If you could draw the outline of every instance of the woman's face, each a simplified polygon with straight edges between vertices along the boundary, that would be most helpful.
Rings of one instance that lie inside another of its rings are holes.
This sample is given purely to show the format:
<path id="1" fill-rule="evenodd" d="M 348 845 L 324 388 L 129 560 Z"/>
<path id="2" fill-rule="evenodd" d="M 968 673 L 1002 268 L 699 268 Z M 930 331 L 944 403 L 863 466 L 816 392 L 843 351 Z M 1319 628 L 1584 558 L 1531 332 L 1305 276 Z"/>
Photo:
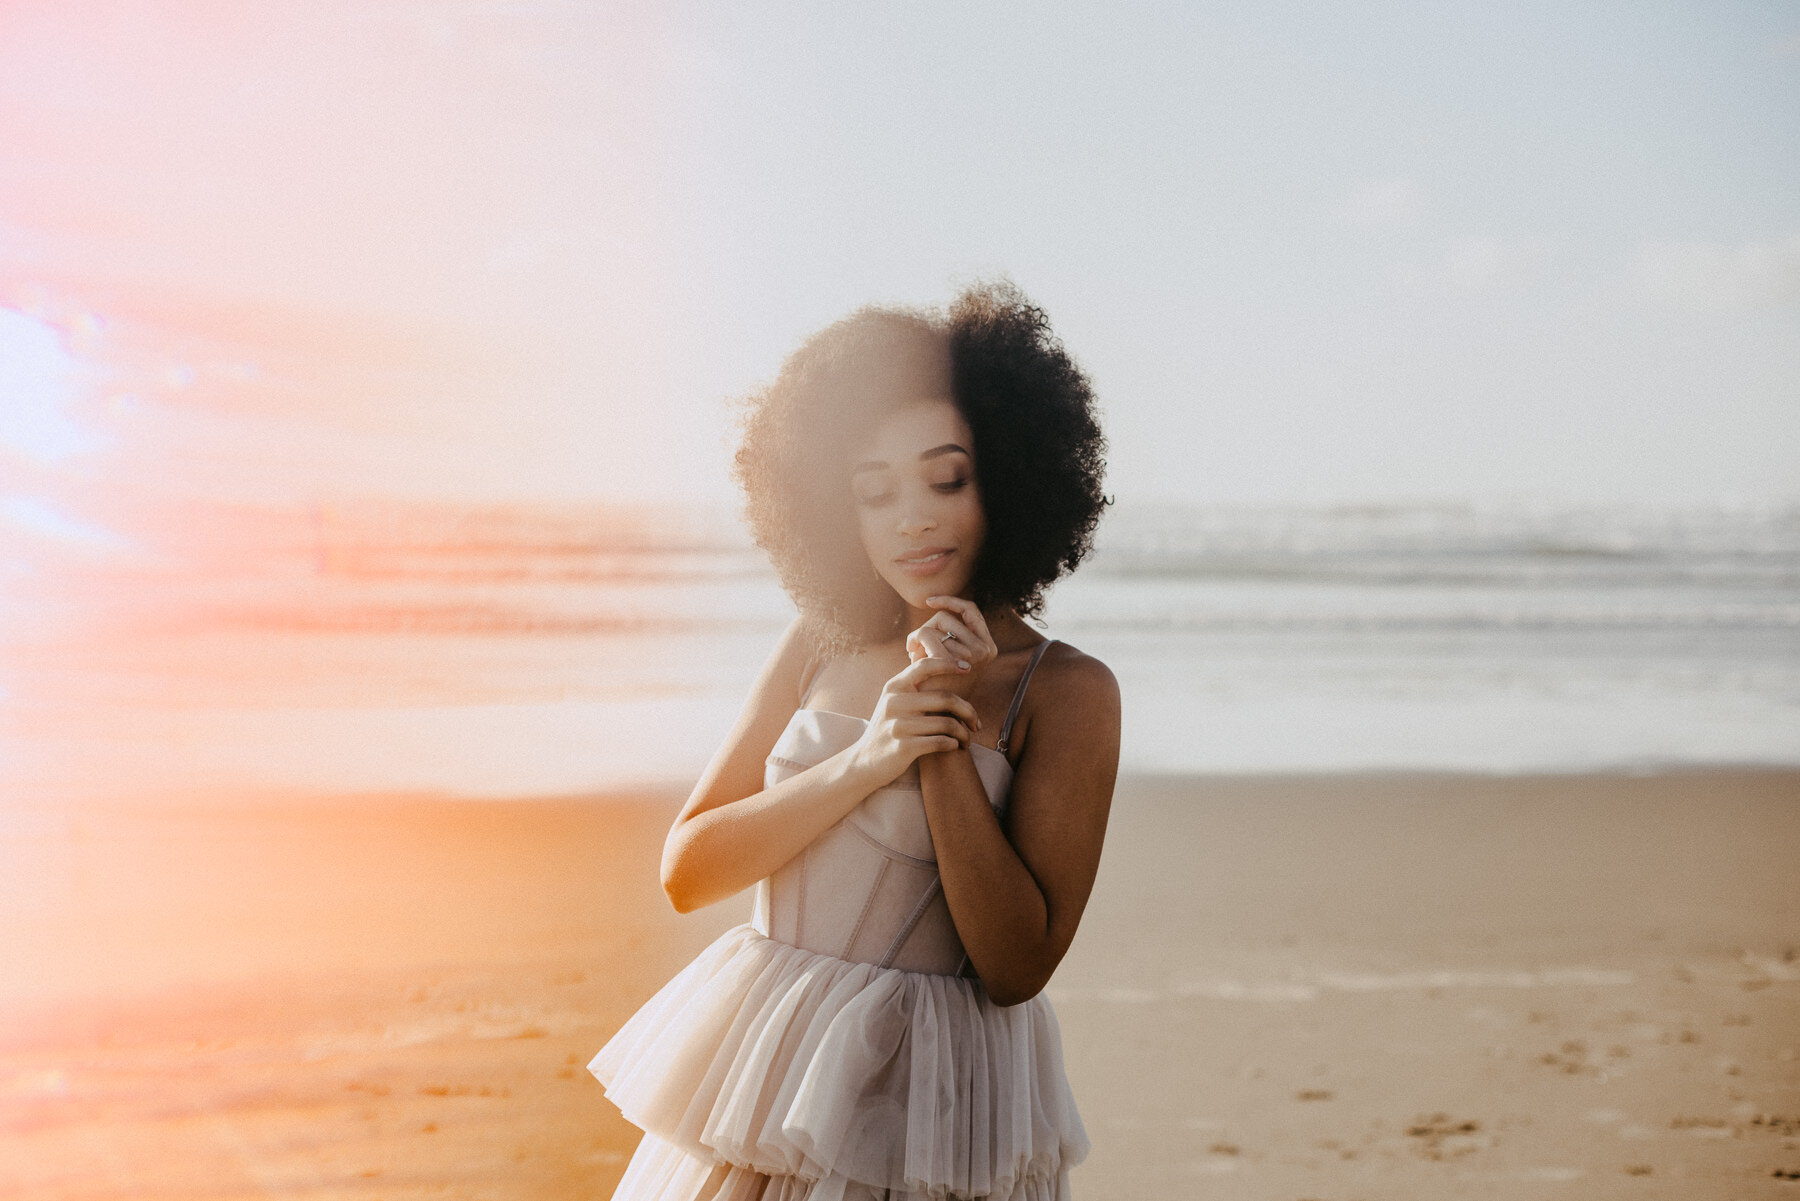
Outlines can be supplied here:
<path id="1" fill-rule="evenodd" d="M 945 399 L 924 399 L 896 408 L 882 419 L 853 465 L 851 485 L 863 547 L 876 571 L 912 609 L 923 610 L 926 597 L 961 595 L 972 578 L 987 528 L 976 482 L 972 432 L 952 402 Z"/>

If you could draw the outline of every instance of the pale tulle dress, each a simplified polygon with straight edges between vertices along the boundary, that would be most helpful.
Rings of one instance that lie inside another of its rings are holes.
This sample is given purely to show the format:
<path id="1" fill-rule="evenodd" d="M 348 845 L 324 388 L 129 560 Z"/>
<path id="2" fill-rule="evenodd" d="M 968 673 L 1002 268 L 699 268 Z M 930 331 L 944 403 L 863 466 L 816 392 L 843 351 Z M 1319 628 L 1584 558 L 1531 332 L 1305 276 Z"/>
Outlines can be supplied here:
<path id="1" fill-rule="evenodd" d="M 640 1009 L 588 1064 L 626 1118 L 646 1131 L 613 1201 L 944 1201 L 948 1198 L 993 1198 L 999 1201 L 1068 1201 L 1068 1171 L 1090 1147 L 1065 1075 L 1058 1023 L 1042 994 L 1014 1007 L 995 1006 L 971 971 L 941 890 L 916 769 L 880 790 L 757 887 L 753 920 L 722 935 Z M 846 714 L 800 708 L 767 759 L 766 786 L 772 786 L 852 745 L 867 723 Z M 1003 811 L 1013 772 L 1005 753 L 976 745 L 971 753 L 991 804 Z M 1032 670 L 1049 643 L 1039 646 L 1019 683 L 998 744 L 1004 749 Z"/>

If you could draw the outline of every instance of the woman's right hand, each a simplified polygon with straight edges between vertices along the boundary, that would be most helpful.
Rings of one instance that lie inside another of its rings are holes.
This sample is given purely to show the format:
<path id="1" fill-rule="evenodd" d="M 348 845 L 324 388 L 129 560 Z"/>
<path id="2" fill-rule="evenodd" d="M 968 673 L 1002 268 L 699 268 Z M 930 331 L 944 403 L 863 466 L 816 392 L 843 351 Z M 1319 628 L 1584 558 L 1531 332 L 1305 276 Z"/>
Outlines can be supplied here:
<path id="1" fill-rule="evenodd" d="M 933 676 L 963 673 L 954 660 L 933 655 L 914 662 L 887 681 L 870 722 L 854 748 L 857 761 L 885 784 L 898 778 L 922 755 L 968 747 L 980 722 L 973 705 L 962 697 L 928 688 Z"/>

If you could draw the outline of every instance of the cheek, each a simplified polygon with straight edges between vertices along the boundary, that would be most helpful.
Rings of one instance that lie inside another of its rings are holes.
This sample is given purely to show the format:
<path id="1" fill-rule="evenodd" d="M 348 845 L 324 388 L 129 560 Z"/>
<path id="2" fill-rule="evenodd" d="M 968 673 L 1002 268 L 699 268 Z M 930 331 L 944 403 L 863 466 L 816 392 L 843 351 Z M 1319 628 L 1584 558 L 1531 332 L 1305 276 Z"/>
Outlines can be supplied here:
<path id="1" fill-rule="evenodd" d="M 881 543 L 881 537 L 876 522 L 868 509 L 858 504 L 856 508 L 856 520 L 858 535 L 862 546 L 873 558 Z"/>
<path id="2" fill-rule="evenodd" d="M 985 512 L 976 489 L 970 488 L 958 496 L 962 503 L 959 514 L 959 525 L 965 538 L 978 544 L 984 539 L 986 530 Z"/>

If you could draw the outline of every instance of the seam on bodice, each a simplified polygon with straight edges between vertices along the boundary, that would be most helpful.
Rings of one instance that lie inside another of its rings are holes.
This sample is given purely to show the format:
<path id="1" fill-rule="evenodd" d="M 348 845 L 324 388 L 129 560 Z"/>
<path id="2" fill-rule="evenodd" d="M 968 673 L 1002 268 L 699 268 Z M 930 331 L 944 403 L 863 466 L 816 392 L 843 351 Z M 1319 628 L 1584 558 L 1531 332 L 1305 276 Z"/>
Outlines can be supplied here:
<path id="1" fill-rule="evenodd" d="M 884 968 L 890 967 L 922 918 L 927 909 L 941 892 L 942 886 L 941 877 L 934 877 L 930 886 L 915 907 L 894 938 L 878 965 Z"/>
<path id="2" fill-rule="evenodd" d="M 853 925 L 838 957 L 848 960 L 857 939 L 873 907 L 882 882 L 891 863 L 884 859 L 868 889 L 862 909 Z"/>
<path id="3" fill-rule="evenodd" d="M 898 860 L 935 871 L 937 866 L 935 860 L 919 858 L 907 854 L 885 844 L 880 841 L 853 820 L 847 820 L 846 824 L 860 837 L 888 858 Z"/>

